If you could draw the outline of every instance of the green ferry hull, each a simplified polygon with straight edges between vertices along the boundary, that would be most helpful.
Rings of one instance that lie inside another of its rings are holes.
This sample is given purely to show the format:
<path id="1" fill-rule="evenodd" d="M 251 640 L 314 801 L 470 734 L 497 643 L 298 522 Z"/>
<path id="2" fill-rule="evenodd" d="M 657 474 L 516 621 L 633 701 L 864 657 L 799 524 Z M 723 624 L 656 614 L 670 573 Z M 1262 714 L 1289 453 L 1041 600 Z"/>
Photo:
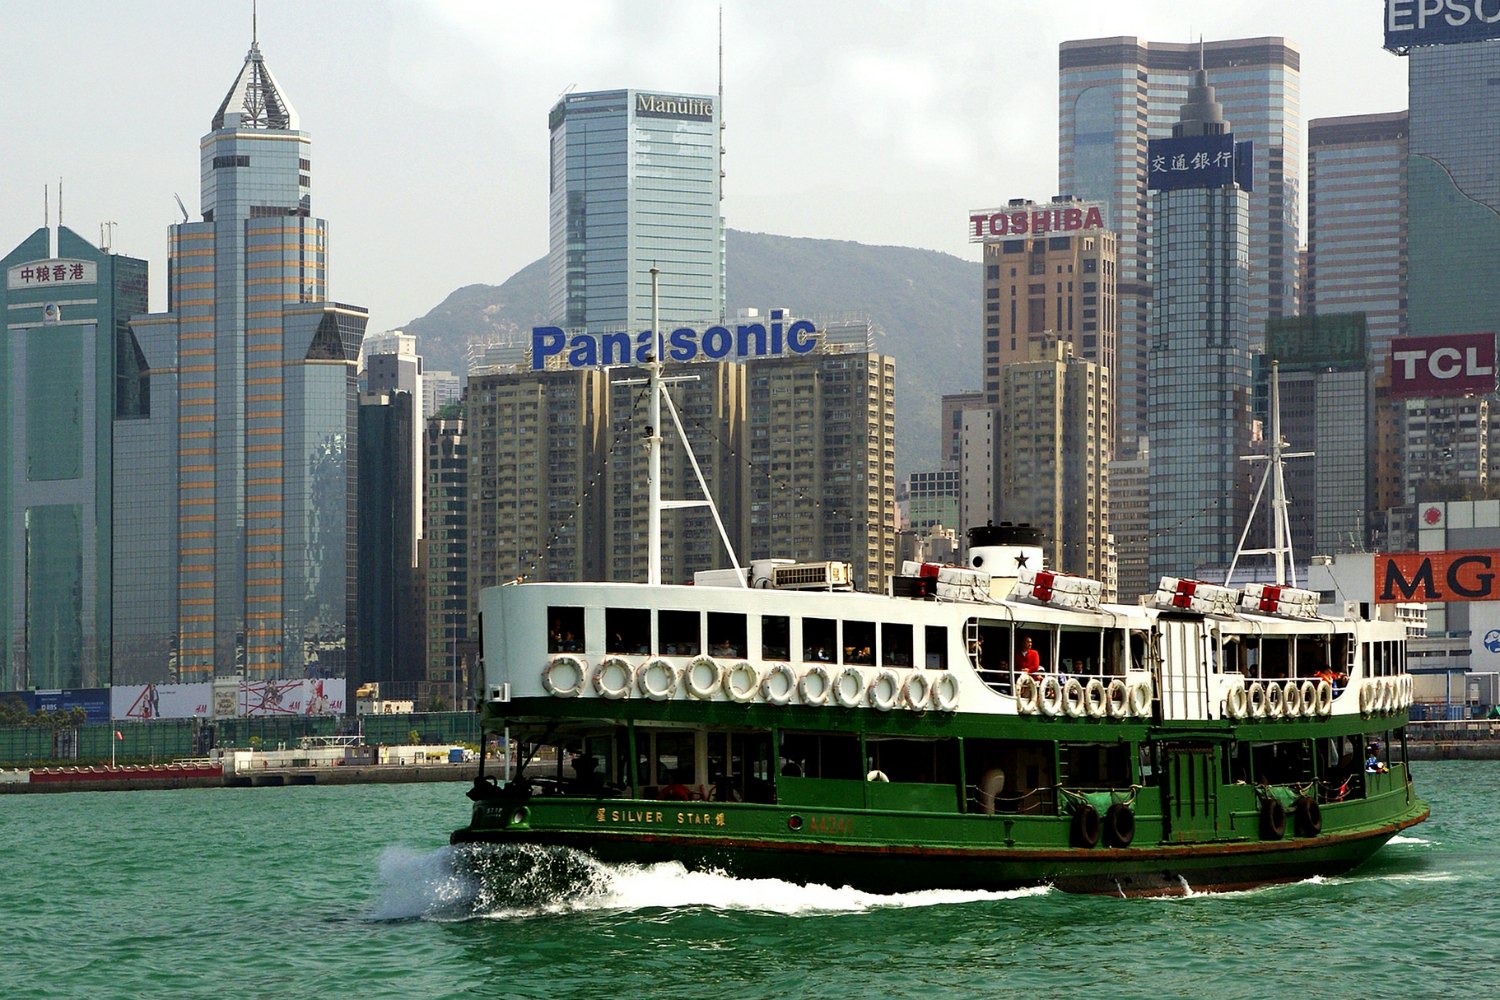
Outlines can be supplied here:
<path id="1" fill-rule="evenodd" d="M 692 870 L 715 870 L 738 877 L 851 887 L 875 893 L 900 893 L 932 889 L 996 891 L 1043 885 L 1071 892 L 1134 896 L 1234 890 L 1345 873 L 1365 862 L 1395 834 L 1428 818 L 1428 807 L 1404 784 L 1389 795 L 1405 799 L 1405 808 L 1387 821 L 1370 824 L 1358 820 L 1380 807 L 1363 801 L 1324 808 L 1327 832 L 1302 838 L 1288 828 L 1282 840 L 1248 838 L 1176 843 L 1137 837 L 1130 847 L 1068 847 L 1068 821 L 1050 816 L 1034 835 L 1056 839 L 1056 844 L 1024 846 L 1003 839 L 1015 817 L 989 816 L 946 818 L 852 812 L 826 815 L 813 810 L 733 803 L 671 803 L 614 799 L 563 803 L 519 799 L 478 804 L 473 825 L 453 833 L 451 842 L 570 848 L 607 863 L 679 863 Z M 1142 826 L 1160 829 L 1161 824 L 1142 816 Z M 507 822 L 522 809 L 524 822 Z"/>

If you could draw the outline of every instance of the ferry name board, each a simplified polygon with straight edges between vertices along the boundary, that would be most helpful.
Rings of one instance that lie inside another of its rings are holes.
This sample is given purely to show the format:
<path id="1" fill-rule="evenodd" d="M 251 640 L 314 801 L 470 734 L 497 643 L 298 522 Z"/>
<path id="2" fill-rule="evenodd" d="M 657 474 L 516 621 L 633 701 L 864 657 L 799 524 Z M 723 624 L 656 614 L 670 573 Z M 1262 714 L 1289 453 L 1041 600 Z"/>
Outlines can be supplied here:
<path id="1" fill-rule="evenodd" d="M 970 211 L 969 217 L 969 242 L 983 242 L 997 238 L 1054 234 L 1070 235 L 1101 231 L 1104 227 L 1101 206 L 1093 203 L 1060 203 L 1040 205 L 1029 203 L 1013 204 L 1003 209 Z"/>
<path id="2" fill-rule="evenodd" d="M 723 325 L 710 326 L 700 331 L 685 327 L 662 331 L 664 361 L 689 362 L 701 357 L 714 360 L 732 357 L 740 359 L 810 353 L 817 345 L 816 325 L 806 320 L 798 320 L 783 326 L 780 310 L 772 310 L 770 324 L 748 323 L 731 328 Z M 645 330 L 633 335 L 626 332 L 569 334 L 558 326 L 533 327 L 532 336 L 532 371 L 547 368 L 548 359 L 557 357 L 569 368 L 585 368 L 603 365 L 640 365 L 649 360 L 653 350 L 653 331 Z"/>
<path id="3" fill-rule="evenodd" d="M 1375 558 L 1374 577 L 1376 603 L 1494 601 L 1500 598 L 1496 588 L 1496 577 L 1500 570 L 1500 550 L 1452 550 L 1434 552 L 1378 553 Z"/>
<path id="4" fill-rule="evenodd" d="M 1496 338 L 1492 332 L 1425 337 L 1401 337 L 1390 342 L 1390 396 L 1395 397 L 1450 397 L 1494 392 L 1496 385 Z"/>
<path id="5" fill-rule="evenodd" d="M 1401 52 L 1412 47 L 1469 43 L 1500 38 L 1500 0 L 1386 0 L 1384 31 L 1384 48 Z"/>

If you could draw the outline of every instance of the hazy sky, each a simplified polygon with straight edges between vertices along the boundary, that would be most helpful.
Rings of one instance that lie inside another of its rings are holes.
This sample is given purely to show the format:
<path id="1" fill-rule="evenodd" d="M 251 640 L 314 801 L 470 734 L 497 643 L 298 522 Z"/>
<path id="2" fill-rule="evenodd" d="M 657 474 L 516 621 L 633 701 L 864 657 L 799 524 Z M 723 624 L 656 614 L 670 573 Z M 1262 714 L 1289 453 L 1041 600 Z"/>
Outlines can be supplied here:
<path id="1" fill-rule="evenodd" d="M 1405 61 L 1380 49 L 1383 4 L 1376 0 L 999 0 L 927 3 L 863 0 L 725 0 L 726 223 L 741 230 L 932 248 L 978 260 L 966 240 L 966 212 L 1014 197 L 1045 198 L 1056 192 L 1058 46 L 1063 40 L 1120 35 L 1168 42 L 1280 34 L 1302 51 L 1302 119 L 1406 108 Z M 424 313 L 461 284 L 500 282 L 547 251 L 547 112 L 563 91 L 633 88 L 710 93 L 717 89 L 717 5 L 685 0 L 566 0 L 552 4 L 468 0 L 261 0 L 260 49 L 313 141 L 313 211 L 331 223 L 331 297 L 371 309 L 371 331 L 390 329 Z M 43 222 L 43 187 L 63 178 L 63 222 L 93 242 L 112 219 L 115 250 L 151 260 L 153 310 L 164 309 L 166 225 L 181 218 L 173 194 L 199 219 L 199 141 L 243 62 L 252 35 L 249 0 L 52 0 L 46 3 L 0 2 L 0 245 L 5 253 Z"/>

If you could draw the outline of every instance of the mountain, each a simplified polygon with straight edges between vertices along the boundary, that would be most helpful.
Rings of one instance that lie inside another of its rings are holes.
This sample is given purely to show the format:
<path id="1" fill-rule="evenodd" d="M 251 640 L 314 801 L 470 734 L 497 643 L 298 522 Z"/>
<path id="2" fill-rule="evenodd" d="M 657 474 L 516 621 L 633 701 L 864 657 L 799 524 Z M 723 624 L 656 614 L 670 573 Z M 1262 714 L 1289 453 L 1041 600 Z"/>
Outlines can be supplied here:
<path id="1" fill-rule="evenodd" d="M 981 387 L 980 299 L 981 277 L 978 264 L 935 251 L 830 240 L 788 237 L 730 230 L 727 235 L 727 300 L 731 314 L 741 307 L 787 307 L 794 315 L 814 317 L 868 316 L 878 326 L 877 349 L 897 359 L 897 475 L 902 480 L 911 471 L 936 467 L 941 395 Z M 548 323 L 546 257 L 531 263 L 500 285 L 470 285 L 456 290 L 431 311 L 405 325 L 405 332 L 416 335 L 427 369 L 463 372 L 470 342 L 526 342 L 531 327 Z"/>

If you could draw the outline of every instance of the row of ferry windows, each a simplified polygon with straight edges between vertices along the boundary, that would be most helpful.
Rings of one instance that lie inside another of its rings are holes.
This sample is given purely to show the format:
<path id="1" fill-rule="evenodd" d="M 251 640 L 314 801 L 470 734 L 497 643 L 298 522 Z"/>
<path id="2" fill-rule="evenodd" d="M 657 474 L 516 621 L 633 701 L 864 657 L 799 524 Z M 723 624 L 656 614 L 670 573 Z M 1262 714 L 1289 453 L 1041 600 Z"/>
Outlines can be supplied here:
<path id="1" fill-rule="evenodd" d="M 753 655 L 765 660 L 791 660 L 795 649 L 802 661 L 875 666 L 911 667 L 919 663 L 929 669 L 947 669 L 947 628 L 943 626 L 914 626 L 910 624 L 807 617 L 797 619 L 801 634 L 793 636 L 793 619 L 788 616 L 759 615 L 759 650 L 752 649 L 748 615 L 737 613 L 611 608 L 605 609 L 603 646 L 605 654 L 692 656 L 702 654 L 723 658 L 743 658 Z M 584 608 L 557 606 L 549 608 L 548 652 L 580 652 L 600 646 L 585 634 Z M 915 644 L 917 637 L 924 643 L 920 652 Z"/>

